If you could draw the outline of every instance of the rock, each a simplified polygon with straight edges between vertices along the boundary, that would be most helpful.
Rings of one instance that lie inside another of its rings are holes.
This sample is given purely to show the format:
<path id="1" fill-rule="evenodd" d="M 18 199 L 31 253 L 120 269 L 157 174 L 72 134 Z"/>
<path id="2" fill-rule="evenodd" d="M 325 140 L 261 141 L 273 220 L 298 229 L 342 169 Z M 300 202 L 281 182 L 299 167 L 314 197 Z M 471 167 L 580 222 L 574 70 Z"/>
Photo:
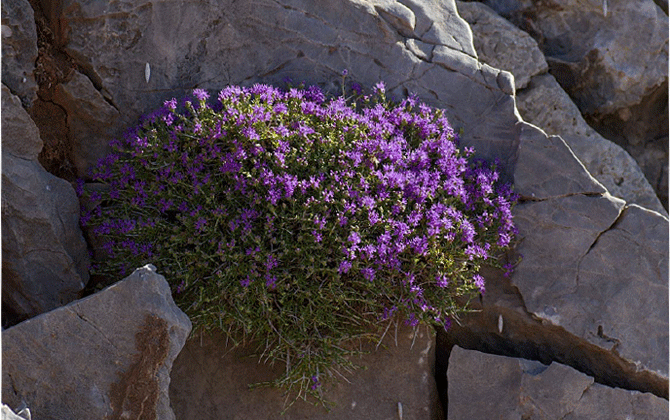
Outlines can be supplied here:
<path id="1" fill-rule="evenodd" d="M 548 4 L 525 0 L 486 0 L 486 4 L 530 34 L 537 40 L 550 67 L 550 72 L 575 102 L 587 122 L 606 138 L 622 146 L 638 163 L 666 209 L 668 200 L 666 184 L 668 160 L 668 18 L 666 13 L 653 0 L 586 2 L 574 0 Z"/>
<path id="2" fill-rule="evenodd" d="M 551 420 L 556 419 L 582 419 L 586 420 L 622 418 L 647 419 L 663 419 L 668 413 L 668 402 L 651 394 L 608 387 L 594 382 L 593 378 L 560 363 L 552 363 L 548 366 L 534 361 L 493 355 L 462 349 L 456 345 L 451 352 L 448 371 L 449 395 L 448 419 L 469 419 L 514 418 Z"/>
<path id="3" fill-rule="evenodd" d="M 2 277 L 3 325 L 8 325 L 50 310 L 76 299 L 89 279 L 88 270 L 89 258 L 79 224 L 79 204 L 74 190 L 70 184 L 46 172 L 37 161 L 37 154 L 42 146 L 37 129 L 18 100 L 4 85 L 2 91 L 2 239 L 3 261 Z"/>
<path id="4" fill-rule="evenodd" d="M 26 108 L 36 99 L 37 86 L 34 75 L 35 65 L 38 53 L 37 48 L 37 35 L 33 10 L 31 6 L 27 0 L 2 0 L 1 14 L 2 18 L 2 83 L 8 87 L 11 92 L 19 97 Z"/>
<path id="5" fill-rule="evenodd" d="M 560 135 L 593 177 L 606 187 L 610 194 L 623 199 L 630 204 L 636 204 L 668 216 L 651 186 L 633 158 L 619 146 L 604 138 L 587 124 L 576 106 L 550 74 L 534 76 L 529 86 L 525 89 L 517 91 L 516 102 L 520 114 L 524 120 L 541 128 L 550 135 Z"/>
<path id="6" fill-rule="evenodd" d="M 442 419 L 432 372 L 435 347 L 435 337 L 432 329 L 420 327 L 415 338 L 412 328 L 399 324 L 397 331 L 393 326 L 389 329 L 381 346 L 376 351 L 373 343 L 364 344 L 363 350 L 371 353 L 354 359 L 355 363 L 364 367 L 349 374 L 342 372 L 348 381 L 341 380 L 332 388 L 326 388 L 324 397 L 336 404 L 330 410 L 299 400 L 287 410 L 282 417 L 288 420 L 301 419 L 346 419 L 357 418 L 396 419 L 402 409 L 402 419 Z M 276 389 L 262 388 L 249 389 L 249 385 L 275 379 L 284 367 L 279 364 L 272 367 L 262 363 L 251 345 L 231 349 L 222 333 L 211 333 L 190 339 L 175 361 L 171 376 L 170 399 L 177 418 L 220 419 L 275 419 L 283 409 L 287 398 Z"/>
<path id="7" fill-rule="evenodd" d="M 2 404 L 1 409 L 1 416 L 2 420 L 31 420 L 30 411 L 26 408 L 19 411 L 19 414 L 15 414 L 6 404 Z"/>
<path id="8" fill-rule="evenodd" d="M 585 179 L 586 170 L 569 172 L 569 167 L 552 181 L 545 181 L 547 172 L 554 172 L 544 164 L 563 155 L 557 149 L 569 149 L 554 137 L 542 141 L 542 136 L 526 125 L 522 130 L 519 161 L 515 174 L 515 183 L 521 196 L 530 198 L 515 207 L 514 216 L 522 241 L 516 250 L 524 256 L 510 280 L 523 298 L 526 311 L 549 324 L 562 327 L 566 331 L 635 365 L 637 370 L 659 376 L 651 382 L 662 383 L 667 397 L 668 359 L 668 219 L 662 215 L 622 201 L 598 192 L 597 186 L 562 181 L 562 176 Z M 533 147 L 527 143 L 532 138 Z"/>
<path id="9" fill-rule="evenodd" d="M 92 3 L 64 0 L 61 19 L 69 28 L 66 49 L 101 93 L 120 114 L 118 127 L 129 127 L 141 115 L 154 109 L 170 98 L 183 96 L 195 87 L 218 90 L 229 84 L 249 84 L 260 82 L 281 85 L 287 76 L 296 83 L 319 84 L 329 92 L 340 93 L 341 70 L 348 69 L 347 83 L 356 82 L 368 89 L 381 80 L 386 82 L 388 96 L 401 97 L 412 91 L 429 104 L 447 108 L 451 124 L 457 129 L 464 127 L 463 145 L 476 145 L 480 157 L 513 162 L 515 116 L 509 74 L 477 63 L 470 30 L 466 22 L 459 17 L 453 2 L 376 0 L 368 2 L 350 1 L 266 1 L 251 3 L 229 1 L 219 4 L 181 2 L 170 6 L 149 0 L 116 2 L 103 9 Z M 147 63 L 150 69 L 148 83 L 144 75 Z M 186 25 L 185 21 L 198 21 L 199 25 Z"/>
<path id="10" fill-rule="evenodd" d="M 2 394 L 4 402 L 13 406 L 25 401 L 36 418 L 66 420 L 116 418 L 174 419 L 168 396 L 169 374 L 173 362 L 182 347 L 191 328 L 190 320 L 174 304 L 168 284 L 163 277 L 155 273 L 155 267 L 147 266 L 135 271 L 132 275 L 101 292 L 21 323 L 2 332 L 3 350 Z"/>
<path id="11" fill-rule="evenodd" d="M 96 165 L 98 160 L 105 157 L 111 150 L 109 145 L 118 130 L 119 112 L 105 100 L 103 96 L 95 88 L 90 80 L 79 72 L 74 72 L 71 81 L 58 85 L 55 91 L 53 101 L 63 108 L 67 116 L 67 125 L 71 142 L 71 159 L 76 168 L 78 177 L 84 177 L 88 175 L 88 171 Z"/>
<path id="12" fill-rule="evenodd" d="M 571 0 L 549 6 L 528 0 L 488 0 L 484 2 L 503 16 L 508 18 L 537 39 L 547 59 L 552 73 L 585 114 L 608 114 L 639 103 L 651 90 L 667 80 L 668 54 L 668 17 L 652 0 L 589 2 Z"/>
<path id="13" fill-rule="evenodd" d="M 514 76 L 516 90 L 522 89 L 528 85 L 532 76 L 544 73 L 548 70 L 548 65 L 535 40 L 525 32 L 519 29 L 483 3 L 457 1 L 458 12 L 471 26 L 474 44 L 479 60 L 495 68 L 510 71 Z"/>

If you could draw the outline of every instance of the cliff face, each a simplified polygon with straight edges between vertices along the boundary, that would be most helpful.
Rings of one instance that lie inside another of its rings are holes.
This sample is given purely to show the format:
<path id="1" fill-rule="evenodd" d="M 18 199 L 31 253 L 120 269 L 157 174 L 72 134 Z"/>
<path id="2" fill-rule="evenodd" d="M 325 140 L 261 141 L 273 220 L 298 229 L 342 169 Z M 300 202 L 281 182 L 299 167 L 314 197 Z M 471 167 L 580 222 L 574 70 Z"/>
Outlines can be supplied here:
<path id="1" fill-rule="evenodd" d="M 89 282 L 85 239 L 76 222 L 77 199 L 69 181 L 86 176 L 89 167 L 108 152 L 108 142 L 167 99 L 183 96 L 195 88 L 217 90 L 229 84 L 281 83 L 287 78 L 339 93 L 342 69 L 348 70 L 348 79 L 368 88 L 383 79 L 389 96 L 403 97 L 412 92 L 429 105 L 444 108 L 454 129 L 464 129 L 461 146 L 474 146 L 479 157 L 500 160 L 505 174 L 522 198 L 514 213 L 521 234 L 514 252 L 524 257 L 510 278 L 492 270 L 487 273 L 487 293 L 474 306 L 479 309 L 450 330 L 409 350 L 399 346 L 397 358 L 416 361 L 417 370 L 371 361 L 366 375 L 348 377 L 359 392 L 343 392 L 329 418 L 362 417 L 364 407 L 392 418 L 402 411 L 402 419 L 439 417 L 441 410 L 424 362 L 435 352 L 435 379 L 446 418 L 463 418 L 469 404 L 484 411 L 470 411 L 466 418 L 519 415 L 525 418 L 562 418 L 567 400 L 575 413 L 610 413 L 609 400 L 623 401 L 616 412 L 642 418 L 636 407 L 647 407 L 652 419 L 668 411 L 668 234 L 667 203 L 667 136 L 668 24 L 666 12 L 652 0 L 563 3 L 519 1 L 458 2 L 433 0 L 241 1 L 228 0 L 83 2 L 79 0 L 2 2 L 2 155 L 3 326 L 8 326 L 78 299 Z M 251 366 L 216 357 L 217 337 L 188 341 L 183 356 L 176 359 L 169 393 L 176 418 L 242 418 L 280 411 L 282 401 L 265 388 L 229 397 L 250 374 Z M 36 415 L 50 410 L 42 389 L 4 389 L 3 401 L 16 405 L 23 399 Z M 31 353 L 3 353 L 3 372 L 30 361 Z M 102 334 L 110 346 L 137 333 L 130 328 Z M 403 382 L 426 386 L 425 401 L 401 392 Z M 463 399 L 463 389 L 482 389 L 482 377 L 491 385 L 480 401 Z M 212 386 L 218 365 L 230 372 L 231 387 Z M 312 408 L 294 406 L 286 418 L 309 418 Z M 100 385 L 103 398 L 114 402 L 113 380 Z M 37 339 L 59 324 L 46 322 L 31 333 Z M 3 331 L 3 339 L 14 340 L 9 333 L 25 327 L 25 322 Z M 389 377 L 374 372 L 408 372 Z M 467 371 L 465 367 L 503 367 Z M 127 362 L 118 373 L 132 372 Z M 160 395 L 168 396 L 166 380 Z"/>

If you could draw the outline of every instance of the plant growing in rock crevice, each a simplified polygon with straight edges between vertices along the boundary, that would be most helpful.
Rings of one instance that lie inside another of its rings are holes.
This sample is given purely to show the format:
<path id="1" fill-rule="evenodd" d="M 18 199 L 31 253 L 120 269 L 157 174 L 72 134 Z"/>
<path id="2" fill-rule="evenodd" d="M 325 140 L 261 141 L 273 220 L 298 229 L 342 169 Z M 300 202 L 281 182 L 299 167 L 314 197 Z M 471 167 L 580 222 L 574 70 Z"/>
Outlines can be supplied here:
<path id="1" fill-rule="evenodd" d="M 247 88 L 230 86 L 222 90 L 212 105 L 205 90 L 196 89 L 191 99 L 179 103 L 172 99 L 114 145 L 115 152 L 100 162 L 91 177 L 107 185 L 106 190 L 86 193 L 96 205 L 82 213 L 82 220 L 101 241 L 105 256 L 94 271 L 119 277 L 151 261 L 170 281 L 176 302 L 190 317 L 196 330 L 220 328 L 234 340 L 260 341 L 263 360 L 285 362 L 286 372 L 273 383 L 300 397 L 312 396 L 323 402 L 321 384 L 354 367 L 351 361 L 357 339 L 379 339 L 381 322 L 399 317 L 412 326 L 422 322 L 448 328 L 452 318 L 464 310 L 468 299 L 485 290 L 484 279 L 478 273 L 481 264 L 508 246 L 515 231 L 510 210 L 514 196 L 509 186 L 498 182 L 498 173 L 481 162 L 468 161 L 474 151 L 457 149 L 457 137 L 443 113 L 409 98 L 397 103 L 387 102 L 382 82 L 371 96 L 327 98 L 317 87 L 284 91 L 260 84 Z"/>

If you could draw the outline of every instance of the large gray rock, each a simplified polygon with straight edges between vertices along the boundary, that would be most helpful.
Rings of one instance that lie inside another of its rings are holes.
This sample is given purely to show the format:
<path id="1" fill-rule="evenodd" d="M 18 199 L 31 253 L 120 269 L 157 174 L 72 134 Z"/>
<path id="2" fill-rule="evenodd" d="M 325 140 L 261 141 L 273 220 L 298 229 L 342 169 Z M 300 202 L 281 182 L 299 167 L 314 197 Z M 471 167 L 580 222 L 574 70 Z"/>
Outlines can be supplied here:
<path id="1" fill-rule="evenodd" d="M 42 145 L 37 128 L 21 105 L 20 101 L 3 84 L 2 91 L 2 245 L 3 257 L 2 280 L 3 323 L 15 322 L 50 310 L 76 299 L 88 280 L 89 257 L 79 225 L 79 204 L 74 190 L 70 184 L 46 172 L 36 160 Z"/>
<path id="2" fill-rule="evenodd" d="M 522 296 L 527 311 L 550 325 L 559 326 L 571 334 L 636 366 L 636 371 L 645 371 L 663 382 L 667 396 L 668 362 L 668 218 L 634 205 L 626 206 L 624 202 L 602 192 L 602 186 L 594 180 L 589 184 L 589 175 L 583 167 L 570 169 L 566 161 L 559 158 L 570 151 L 559 137 L 547 137 L 531 126 L 525 125 L 522 131 L 519 160 L 515 173 L 515 185 L 523 200 L 513 212 L 522 240 L 517 249 L 524 257 L 510 280 Z M 546 162 L 566 162 L 560 175 Z"/>
<path id="3" fill-rule="evenodd" d="M 350 373 L 342 372 L 347 379 L 325 389 L 324 397 L 335 404 L 330 410 L 299 400 L 292 405 L 281 418 L 288 420 L 305 419 L 336 419 L 340 420 L 359 419 L 442 419 L 432 371 L 435 348 L 435 336 L 431 328 L 421 327 L 415 333 L 411 327 L 399 325 L 389 328 L 381 346 L 377 349 L 374 343 L 364 343 L 362 350 L 370 353 L 353 359 L 354 363 L 364 368 Z M 285 367 L 280 363 L 272 367 L 261 362 L 253 344 L 233 349 L 220 332 L 195 337 L 188 342 L 175 362 L 171 376 L 170 399 L 177 418 L 186 419 L 277 419 L 288 398 L 279 390 L 268 388 L 249 389 L 249 385 L 276 379 Z"/>
<path id="4" fill-rule="evenodd" d="M 25 106 L 29 106 L 36 97 L 37 87 L 34 75 L 35 65 L 38 53 L 37 46 L 37 34 L 33 9 L 27 0 L 2 0 L 1 14 L 2 18 L 1 34 L 2 38 L 2 83 L 8 87 L 11 92 L 19 97 Z"/>
<path id="5" fill-rule="evenodd" d="M 296 83 L 319 84 L 333 93 L 340 92 L 341 70 L 348 69 L 348 80 L 369 89 L 381 80 L 386 82 L 388 96 L 402 97 L 411 91 L 432 105 L 447 108 L 450 121 L 457 129 L 464 127 L 463 145 L 476 145 L 480 156 L 510 162 L 514 159 L 515 123 L 518 119 L 514 112 L 512 76 L 477 61 L 469 25 L 458 16 L 454 2 L 374 0 L 301 1 L 295 0 L 248 2 L 222 1 L 162 3 L 149 0 L 137 1 L 124 0 L 101 6 L 97 3 L 65 0 L 61 19 L 69 25 L 67 52 L 76 59 L 99 91 L 120 112 L 119 127 L 127 127 L 139 117 L 174 96 L 179 97 L 196 87 L 218 90 L 229 84 L 249 84 L 260 82 L 279 84 L 288 76 Z"/>
<path id="6" fill-rule="evenodd" d="M 2 401 L 13 407 L 25 401 L 36 419 L 70 420 L 115 418 L 152 419 L 175 419 L 168 398 L 169 375 L 172 364 L 190 332 L 191 324 L 188 318 L 173 302 L 169 286 L 163 277 L 157 274 L 151 265 L 135 271 L 132 275 L 99 293 L 26 321 L 2 332 L 3 351 Z"/>
<path id="7" fill-rule="evenodd" d="M 666 81 L 668 76 L 668 16 L 651 0 L 623 0 L 591 1 L 568 0 L 552 6 L 529 0 L 488 0 L 484 2 L 502 15 L 509 18 L 537 39 L 554 74 L 582 111 L 587 114 L 610 114 L 640 103 L 648 93 Z"/>
<path id="8" fill-rule="evenodd" d="M 68 82 L 58 85 L 55 90 L 53 101 L 64 109 L 67 116 L 67 124 L 71 145 L 70 158 L 76 169 L 77 175 L 81 177 L 88 175 L 87 171 L 97 163 L 98 159 L 109 153 L 111 149 L 109 145 L 118 130 L 119 112 L 111 105 L 105 99 L 88 78 L 80 73 L 75 71 Z"/>
<path id="9" fill-rule="evenodd" d="M 448 370 L 449 396 L 448 419 L 488 420 L 494 418 L 540 420 L 598 420 L 631 418 L 638 420 L 652 420 L 664 418 L 668 412 L 668 401 L 651 394 L 608 387 L 594 382 L 593 378 L 562 364 L 552 363 L 548 366 L 538 362 L 493 355 L 464 349 L 457 346 L 451 351 Z"/>
<path id="10" fill-rule="evenodd" d="M 548 134 L 561 136 L 592 175 L 605 186 L 611 195 L 621 198 L 631 204 L 637 204 L 665 215 L 667 214 L 651 186 L 635 161 L 623 148 L 604 138 L 586 123 L 579 110 L 572 100 L 551 75 L 546 74 L 533 77 L 528 87 L 516 93 L 516 104 L 520 114 L 524 120 L 543 129 Z"/>
<path id="11" fill-rule="evenodd" d="M 480 61 L 493 67 L 511 72 L 514 77 L 516 90 L 526 87 L 530 82 L 532 76 L 544 73 L 548 70 L 548 65 L 536 42 L 531 36 L 500 16 L 492 9 L 482 3 L 457 1 L 458 13 L 470 24 L 473 34 L 473 42 Z"/>

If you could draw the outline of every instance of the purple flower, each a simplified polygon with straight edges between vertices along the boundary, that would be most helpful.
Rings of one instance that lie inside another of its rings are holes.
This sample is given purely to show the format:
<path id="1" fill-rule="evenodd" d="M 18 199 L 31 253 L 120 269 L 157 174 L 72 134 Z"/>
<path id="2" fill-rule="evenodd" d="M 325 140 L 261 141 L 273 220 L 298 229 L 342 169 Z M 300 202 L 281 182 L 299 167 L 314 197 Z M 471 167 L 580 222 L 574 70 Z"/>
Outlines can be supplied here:
<path id="1" fill-rule="evenodd" d="M 484 277 L 476 273 L 473 277 L 474 284 L 478 287 L 481 293 L 484 294 L 485 292 L 485 281 Z"/>

